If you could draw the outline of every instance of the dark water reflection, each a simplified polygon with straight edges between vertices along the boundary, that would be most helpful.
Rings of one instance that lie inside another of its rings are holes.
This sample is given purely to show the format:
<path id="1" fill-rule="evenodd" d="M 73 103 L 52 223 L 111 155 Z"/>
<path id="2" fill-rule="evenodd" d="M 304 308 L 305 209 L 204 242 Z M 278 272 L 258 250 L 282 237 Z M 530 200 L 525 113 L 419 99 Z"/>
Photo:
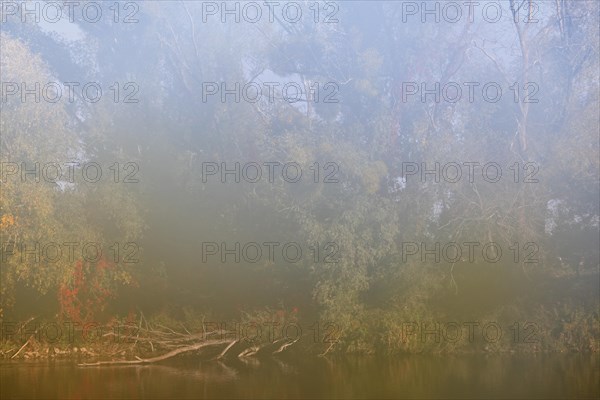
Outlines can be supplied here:
<path id="1" fill-rule="evenodd" d="M 101 367 L 79 368 L 70 363 L 0 363 L 1 399 L 25 399 L 136 398 L 340 398 L 539 398 L 598 398 L 600 394 L 600 373 L 598 356 L 563 355 L 512 356 L 407 356 L 385 359 L 370 357 L 335 359 L 313 358 L 302 360 L 283 359 L 255 360 L 251 363 L 180 360 L 163 365 L 119 367 Z"/>

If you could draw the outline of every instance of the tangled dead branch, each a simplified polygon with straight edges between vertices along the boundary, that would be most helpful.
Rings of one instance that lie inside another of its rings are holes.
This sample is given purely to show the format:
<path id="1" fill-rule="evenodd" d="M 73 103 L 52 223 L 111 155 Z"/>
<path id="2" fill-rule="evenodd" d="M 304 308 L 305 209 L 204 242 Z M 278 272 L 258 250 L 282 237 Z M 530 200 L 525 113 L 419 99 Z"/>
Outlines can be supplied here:
<path id="1" fill-rule="evenodd" d="M 298 341 L 281 339 L 271 343 L 256 343 L 244 341 L 234 337 L 235 333 L 230 331 L 216 330 L 208 332 L 192 333 L 185 329 L 185 334 L 166 327 L 153 327 L 146 323 L 144 328 L 141 323 L 137 325 L 125 325 L 106 333 L 102 337 L 114 337 L 120 341 L 129 342 L 135 353 L 151 350 L 150 355 L 159 352 L 163 354 L 143 357 L 135 355 L 135 359 L 111 360 L 105 360 L 93 362 L 88 362 L 77 364 L 82 367 L 91 366 L 126 365 L 147 364 L 159 362 L 182 354 L 225 345 L 223 349 L 214 359 L 218 360 L 224 358 L 234 346 L 239 358 L 244 358 L 254 356 L 260 353 L 278 354 Z M 276 351 L 266 351 L 276 345 Z M 114 332 L 130 332 L 130 334 L 120 334 Z"/>
<path id="2" fill-rule="evenodd" d="M 92 363 L 80 363 L 79 366 L 90 366 L 111 365 L 134 364 L 144 364 L 153 363 L 167 359 L 183 353 L 195 351 L 205 347 L 218 345 L 226 343 L 230 341 L 222 339 L 223 340 L 212 340 L 199 343 L 192 345 L 179 348 L 157 357 L 145 358 L 136 357 L 136 360 L 124 360 L 104 361 L 100 361 Z"/>

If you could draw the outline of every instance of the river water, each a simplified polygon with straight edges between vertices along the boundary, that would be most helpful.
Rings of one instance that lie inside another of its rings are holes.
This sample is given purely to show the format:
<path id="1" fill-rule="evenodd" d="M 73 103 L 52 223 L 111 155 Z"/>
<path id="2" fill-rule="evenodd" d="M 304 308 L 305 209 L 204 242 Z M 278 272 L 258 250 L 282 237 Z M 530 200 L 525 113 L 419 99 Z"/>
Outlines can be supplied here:
<path id="1" fill-rule="evenodd" d="M 65 399 L 202 398 L 271 398 L 275 399 L 294 398 L 471 398 L 475 399 L 506 398 L 550 399 L 555 398 L 600 398 L 600 364 L 598 355 L 553 355 L 509 356 L 493 355 L 428 356 L 420 355 L 401 356 L 392 358 L 358 357 L 328 359 L 315 357 L 300 360 L 285 358 L 261 360 L 217 362 L 188 359 L 173 360 L 159 365 L 112 367 L 78 367 L 72 362 L 7 362 L 0 364 L 1 399 Z"/>

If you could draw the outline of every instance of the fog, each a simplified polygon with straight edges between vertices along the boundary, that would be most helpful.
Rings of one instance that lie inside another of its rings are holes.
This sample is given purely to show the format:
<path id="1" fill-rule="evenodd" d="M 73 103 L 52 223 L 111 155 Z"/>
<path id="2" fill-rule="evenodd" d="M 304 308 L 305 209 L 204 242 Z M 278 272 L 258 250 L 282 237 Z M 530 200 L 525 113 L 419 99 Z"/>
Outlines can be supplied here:
<path id="1" fill-rule="evenodd" d="M 1 10 L 0 225 L 1 229 L 0 308 L 2 359 L 21 360 L 65 359 L 69 368 L 130 362 L 155 365 L 163 397 L 392 397 L 483 396 L 494 390 L 506 397 L 598 396 L 600 276 L 599 53 L 599 5 L 596 1 L 509 0 L 472 2 L 431 1 L 149 2 L 82 2 L 2 1 Z M 511 387 L 516 376 L 507 374 L 495 379 L 474 374 L 483 362 L 464 358 L 464 377 L 446 376 L 441 370 L 448 360 L 396 362 L 414 354 L 517 356 L 523 359 L 497 362 L 504 366 L 531 365 L 532 372 L 577 365 L 577 372 L 554 386 Z M 95 387 L 65 391 L 60 397 L 154 397 L 148 392 L 121 388 L 108 394 Z M 261 394 L 244 383 L 291 377 L 295 373 L 316 390 L 308 393 L 286 381 Z M 2 376 L 3 396 L 23 397 L 26 385 L 7 369 Z M 368 371 L 364 392 L 354 386 L 325 388 Z M 192 380 L 235 382 L 233 392 L 217 383 L 201 395 Z M 168 374 L 176 373 L 190 387 L 170 392 Z M 326 379 L 310 375 L 322 358 L 327 360 Z M 534 361 L 541 355 L 571 354 L 587 361 L 557 358 Z M 414 381 L 391 384 L 392 377 L 410 370 Z M 197 375 L 176 362 L 202 362 Z M 60 340 L 49 334 L 48 325 L 61 330 Z M 414 383 L 431 380 L 433 392 Z M 52 382 L 39 397 L 52 397 Z M 87 335 L 91 325 L 98 329 L 92 342 Z M 349 362 L 345 357 L 385 359 Z"/>

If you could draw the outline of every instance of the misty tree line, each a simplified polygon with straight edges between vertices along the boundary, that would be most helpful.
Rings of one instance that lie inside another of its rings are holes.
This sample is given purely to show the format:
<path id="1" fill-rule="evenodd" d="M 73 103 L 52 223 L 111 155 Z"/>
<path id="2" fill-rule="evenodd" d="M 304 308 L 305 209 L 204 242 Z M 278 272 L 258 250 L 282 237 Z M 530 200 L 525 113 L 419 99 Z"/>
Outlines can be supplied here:
<path id="1" fill-rule="evenodd" d="M 510 322 L 533 319 L 543 328 L 540 334 L 549 348 L 598 350 L 597 287 L 589 284 L 598 277 L 598 3 L 591 1 L 539 1 L 535 22 L 531 22 L 532 1 L 502 1 L 504 18 L 491 24 L 475 13 L 473 22 L 425 21 L 406 17 L 403 2 L 337 2 L 337 22 L 317 23 L 312 19 L 224 23 L 218 18 L 206 18 L 202 2 L 142 3 L 136 16 L 137 23 L 118 23 L 109 17 L 92 24 L 75 15 L 81 41 L 72 41 L 37 24 L 10 19 L 2 25 L 2 82 L 103 82 L 104 98 L 93 104 L 76 93 L 75 101 L 36 102 L 2 94 L 1 148 L 4 167 L 1 198 L 2 246 L 2 309 L 5 315 L 31 315 L 42 302 L 47 313 L 87 320 L 125 311 L 133 303 L 149 312 L 185 304 L 215 315 L 228 315 L 242 304 L 247 312 L 299 306 L 301 316 L 336 322 L 341 328 L 338 347 L 350 351 L 371 351 L 378 346 L 415 351 L 420 345 L 401 340 L 401 322 L 472 318 Z M 314 262 L 307 256 L 298 263 L 215 266 L 199 262 L 200 242 L 245 241 L 334 242 L 339 250 L 337 263 Z M 64 186 L 15 178 L 6 163 L 45 163 L 93 160 L 105 167 L 135 163 L 140 182 L 127 184 L 109 179 Z M 125 264 L 108 256 L 92 262 L 63 258 L 51 264 L 17 256 L 10 245 L 51 242 L 138 243 L 142 251 L 137 263 Z M 201 174 L 206 163 L 274 163 L 297 162 L 308 175 L 334 162 L 336 182 L 309 178 L 293 183 L 276 174 L 273 181 L 225 183 Z M 474 262 L 405 256 L 411 246 L 469 242 L 496 243 L 505 253 L 500 263 Z M 467 179 L 468 163 L 481 166 L 492 162 L 502 167 L 502 179 Z M 275 88 L 255 102 L 233 93 L 222 98 L 222 90 L 253 83 L 245 94 L 266 84 Z M 450 165 L 464 167 L 459 181 L 420 174 L 421 170 Z M 291 81 L 305 93 L 292 103 L 281 89 Z M 534 249 L 536 263 L 527 263 L 524 254 Z"/>

